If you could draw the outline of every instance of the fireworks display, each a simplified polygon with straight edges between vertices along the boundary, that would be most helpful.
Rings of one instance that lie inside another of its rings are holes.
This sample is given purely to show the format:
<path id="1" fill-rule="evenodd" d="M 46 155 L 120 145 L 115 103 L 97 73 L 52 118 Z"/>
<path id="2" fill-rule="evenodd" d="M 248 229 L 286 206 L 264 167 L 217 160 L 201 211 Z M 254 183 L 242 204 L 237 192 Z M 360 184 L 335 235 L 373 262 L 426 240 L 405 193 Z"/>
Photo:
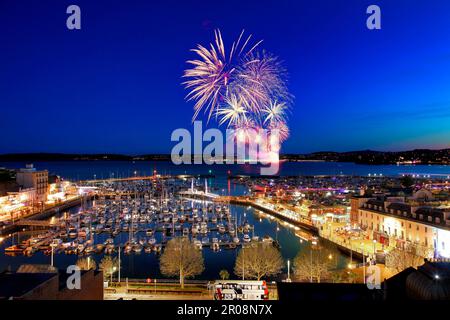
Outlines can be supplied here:
<path id="1" fill-rule="evenodd" d="M 233 42 L 228 54 L 220 30 L 215 30 L 215 41 L 207 47 L 200 45 L 191 50 L 198 55 L 197 59 L 186 61 L 191 67 L 183 73 L 187 81 L 182 82 L 189 91 L 186 99 L 195 101 L 193 121 L 197 118 L 201 110 L 208 115 L 208 121 L 212 117 L 216 119 L 220 125 L 226 125 L 247 136 L 252 132 L 256 135 L 260 129 L 264 129 L 273 134 L 277 134 L 280 143 L 286 140 L 289 135 L 289 129 L 286 123 L 288 110 L 292 101 L 292 97 L 288 91 L 286 83 L 286 72 L 276 57 L 262 50 L 261 45 L 262 41 L 252 41 L 252 36 L 244 37 L 243 30 L 237 40 Z"/>

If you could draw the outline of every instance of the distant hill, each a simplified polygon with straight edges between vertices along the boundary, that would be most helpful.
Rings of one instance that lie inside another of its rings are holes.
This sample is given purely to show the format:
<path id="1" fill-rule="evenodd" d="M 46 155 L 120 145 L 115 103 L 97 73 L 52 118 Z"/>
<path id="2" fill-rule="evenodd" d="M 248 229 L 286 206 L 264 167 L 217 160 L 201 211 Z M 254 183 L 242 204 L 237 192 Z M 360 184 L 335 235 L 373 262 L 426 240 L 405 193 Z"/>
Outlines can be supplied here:
<path id="1" fill-rule="evenodd" d="M 323 151 L 306 154 L 283 154 L 279 158 L 290 161 L 322 161 L 351 162 L 365 164 L 392 164 L 401 163 L 444 164 L 450 164 L 450 149 L 433 150 L 427 149 L 416 149 L 411 151 L 391 152 L 387 152 L 368 150 L 344 152 Z M 0 161 L 6 162 L 19 161 L 23 162 L 32 161 L 170 161 L 170 154 L 156 154 L 134 155 L 110 154 L 75 154 L 53 153 L 12 153 L 10 154 L 4 154 L 0 155 Z"/>
<path id="2" fill-rule="evenodd" d="M 427 149 L 416 149 L 411 151 L 387 152 L 369 150 L 345 152 L 318 152 L 302 155 L 285 154 L 280 158 L 293 161 L 312 160 L 330 161 L 343 162 L 351 162 L 365 164 L 387 164 L 406 163 L 439 164 L 450 164 L 450 149 L 433 150 Z"/>

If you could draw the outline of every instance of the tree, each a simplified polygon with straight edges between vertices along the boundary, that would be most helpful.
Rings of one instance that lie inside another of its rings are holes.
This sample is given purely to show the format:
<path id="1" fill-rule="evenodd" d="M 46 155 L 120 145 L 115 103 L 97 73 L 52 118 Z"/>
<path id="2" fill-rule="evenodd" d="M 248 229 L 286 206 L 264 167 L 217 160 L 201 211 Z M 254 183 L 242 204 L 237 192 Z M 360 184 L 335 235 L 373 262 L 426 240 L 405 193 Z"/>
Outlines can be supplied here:
<path id="1" fill-rule="evenodd" d="M 181 288 L 184 288 L 184 279 L 203 273 L 204 267 L 204 263 L 202 254 L 192 242 L 188 238 L 182 237 L 178 237 L 169 241 L 160 259 L 160 267 L 161 273 L 167 276 L 179 276 Z"/>
<path id="2" fill-rule="evenodd" d="M 330 269 L 332 268 L 332 263 L 328 257 L 328 254 L 320 249 L 317 249 L 307 253 L 303 251 L 298 254 L 294 260 L 294 273 L 298 279 L 305 281 L 310 281 L 315 279 L 319 284 L 323 278 L 329 278 L 331 275 Z"/>
<path id="3" fill-rule="evenodd" d="M 358 276 L 354 271 L 350 270 L 351 271 L 347 271 L 347 282 L 350 283 L 355 283 L 358 277 Z"/>
<path id="4" fill-rule="evenodd" d="M 77 266 L 82 270 L 88 270 L 93 269 L 94 271 L 97 267 L 95 260 L 90 257 L 86 257 L 88 258 L 79 258 L 76 263 Z"/>
<path id="5" fill-rule="evenodd" d="M 279 274 L 284 264 L 281 254 L 278 249 L 269 244 L 259 243 L 255 246 L 241 249 L 237 257 L 234 270 L 235 274 L 243 278 L 251 278 L 259 280 L 263 277 Z"/>
<path id="6" fill-rule="evenodd" d="M 333 284 L 334 283 L 338 283 L 343 282 L 343 278 L 341 273 L 337 272 L 334 272 L 331 276 Z"/>
<path id="7" fill-rule="evenodd" d="M 103 259 L 101 261 L 99 267 L 101 271 L 102 269 L 105 278 L 110 277 L 111 277 L 118 268 L 118 260 L 115 258 L 113 258 L 109 255 L 105 255 Z"/>
<path id="8" fill-rule="evenodd" d="M 226 280 L 229 279 L 230 274 L 229 273 L 227 270 L 224 269 L 220 271 L 219 274 L 219 275 L 222 280 Z"/>
<path id="9" fill-rule="evenodd" d="M 408 188 L 414 185 L 415 181 L 413 177 L 409 175 L 406 175 L 400 178 L 400 182 L 403 187 Z"/>
<path id="10" fill-rule="evenodd" d="M 397 273 L 402 271 L 409 267 L 413 267 L 416 268 L 424 263 L 424 258 L 432 258 L 433 249 L 427 247 L 415 244 L 408 244 L 402 249 L 396 248 L 390 251 L 386 256 L 386 260 L 385 265 L 388 269 L 394 273 Z"/>

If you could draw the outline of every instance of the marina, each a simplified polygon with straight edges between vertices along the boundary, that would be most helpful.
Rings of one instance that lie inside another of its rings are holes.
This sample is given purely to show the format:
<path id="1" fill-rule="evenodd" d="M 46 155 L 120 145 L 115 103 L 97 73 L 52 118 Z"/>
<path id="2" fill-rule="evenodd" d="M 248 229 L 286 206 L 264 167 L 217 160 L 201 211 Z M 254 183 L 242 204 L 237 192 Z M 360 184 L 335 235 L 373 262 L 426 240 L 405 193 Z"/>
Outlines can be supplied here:
<path id="1" fill-rule="evenodd" d="M 193 189 L 193 180 L 164 180 L 121 182 L 109 182 L 98 186 L 98 195 L 95 200 L 89 200 L 87 194 L 81 205 L 42 221 L 42 225 L 27 226 L 32 236 L 24 236 L 24 232 L 15 233 L 2 244 L 7 259 L 14 264 L 26 261 L 53 261 L 57 267 L 75 262 L 82 257 L 91 257 L 99 263 L 104 255 L 120 256 L 124 263 L 141 260 L 150 260 L 152 264 L 158 264 L 158 256 L 162 253 L 167 242 L 174 237 L 189 237 L 198 249 L 203 251 L 207 264 L 215 260 L 225 261 L 210 270 L 217 273 L 220 267 L 228 264 L 231 272 L 234 258 L 241 247 L 251 246 L 260 243 L 281 247 L 278 238 L 278 224 L 266 216 L 263 223 L 262 216 L 251 209 L 245 207 L 196 199 L 187 200 L 185 191 Z M 195 189 L 203 189 L 205 185 L 204 179 L 197 179 Z M 139 263 L 125 268 L 143 269 L 146 264 Z M 129 276 L 142 276 L 141 271 L 132 271 Z M 100 196 L 102 191 L 108 191 L 109 197 Z M 294 230 L 285 230 L 295 239 Z M 156 266 L 152 272 L 159 274 Z M 129 273 L 124 269 L 123 276 Z M 128 195 L 121 195 L 126 191 Z"/>

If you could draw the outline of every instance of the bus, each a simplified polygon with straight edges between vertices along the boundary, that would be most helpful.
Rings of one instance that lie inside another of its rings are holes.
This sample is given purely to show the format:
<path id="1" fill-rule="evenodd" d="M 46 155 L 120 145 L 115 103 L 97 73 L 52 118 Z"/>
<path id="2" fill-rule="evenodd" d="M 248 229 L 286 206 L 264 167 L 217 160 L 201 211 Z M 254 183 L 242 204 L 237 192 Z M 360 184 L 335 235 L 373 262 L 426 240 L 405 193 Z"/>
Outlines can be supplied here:
<path id="1" fill-rule="evenodd" d="M 269 293 L 266 281 L 258 281 L 236 280 L 218 280 L 213 283 L 214 295 L 214 300 L 268 300 Z"/>

